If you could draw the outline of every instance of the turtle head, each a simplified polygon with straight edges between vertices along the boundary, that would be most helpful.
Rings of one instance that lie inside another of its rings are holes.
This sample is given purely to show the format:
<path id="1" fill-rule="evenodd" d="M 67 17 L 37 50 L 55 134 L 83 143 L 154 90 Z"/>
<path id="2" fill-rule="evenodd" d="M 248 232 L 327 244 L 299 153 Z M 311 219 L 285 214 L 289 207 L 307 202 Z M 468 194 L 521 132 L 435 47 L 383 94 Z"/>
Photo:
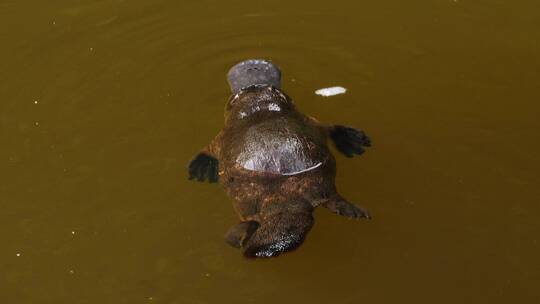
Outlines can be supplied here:
<path id="1" fill-rule="evenodd" d="M 244 245 L 244 256 L 251 258 L 265 258 L 277 256 L 284 252 L 294 250 L 302 244 L 308 232 L 310 231 L 313 224 L 312 207 L 306 203 L 287 203 L 284 207 L 280 206 L 276 208 L 272 207 L 273 210 L 262 210 L 260 225 L 257 229 Z"/>
<path id="2" fill-rule="evenodd" d="M 282 114 L 295 108 L 292 101 L 285 93 L 280 90 L 280 72 L 278 68 L 268 61 L 257 59 L 251 59 L 239 63 L 232 67 L 228 73 L 228 79 L 232 94 L 226 105 L 226 120 L 242 120 L 261 115 L 269 115 Z"/>
<path id="3" fill-rule="evenodd" d="M 236 94 L 241 90 L 249 87 L 258 85 L 263 86 L 271 86 L 279 89 L 281 85 L 281 72 L 276 66 L 268 61 L 260 59 L 250 59 L 241 62 L 233 66 L 229 71 L 227 75 L 228 83 L 229 83 L 232 94 Z"/>

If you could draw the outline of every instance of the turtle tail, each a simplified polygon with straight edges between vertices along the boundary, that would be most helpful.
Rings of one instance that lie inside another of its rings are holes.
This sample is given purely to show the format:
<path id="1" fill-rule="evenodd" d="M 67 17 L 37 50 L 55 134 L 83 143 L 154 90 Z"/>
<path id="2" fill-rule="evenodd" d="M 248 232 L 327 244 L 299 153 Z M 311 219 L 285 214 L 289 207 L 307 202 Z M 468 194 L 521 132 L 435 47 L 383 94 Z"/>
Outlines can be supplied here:
<path id="1" fill-rule="evenodd" d="M 245 88 L 256 85 L 268 85 L 280 89 L 281 72 L 276 66 L 268 61 L 260 59 L 250 59 L 241 62 L 232 67 L 228 72 L 227 77 L 232 93 L 236 93 Z"/>
<path id="2" fill-rule="evenodd" d="M 284 252 L 294 250 L 302 244 L 307 234 L 311 230 L 314 221 L 310 211 L 296 213 L 279 213 L 266 217 L 259 223 L 260 225 L 246 243 L 244 247 L 244 256 L 251 258 L 264 258 L 277 256 Z"/>

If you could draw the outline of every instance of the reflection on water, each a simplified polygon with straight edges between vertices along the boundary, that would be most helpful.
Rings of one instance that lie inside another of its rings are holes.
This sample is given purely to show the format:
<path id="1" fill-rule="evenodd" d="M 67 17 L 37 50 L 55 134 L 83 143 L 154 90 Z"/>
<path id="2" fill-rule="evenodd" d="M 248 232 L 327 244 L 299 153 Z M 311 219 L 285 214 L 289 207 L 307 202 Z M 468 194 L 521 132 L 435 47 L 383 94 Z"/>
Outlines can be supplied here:
<path id="1" fill-rule="evenodd" d="M 0 241 L 0 294 L 4 303 L 255 303 L 356 302 L 385 303 L 401 301 L 456 303 L 505 303 L 511 300 L 529 304 L 540 296 L 537 287 L 540 282 L 538 203 L 540 197 L 538 123 L 540 45 L 537 37 L 540 26 L 539 5 L 533 1 L 447 1 L 311 2 L 183 1 L 4 1 L 0 3 L 0 181 Z M 316 224 L 300 251 L 273 260 L 258 262 L 244 260 L 223 242 L 222 235 L 237 219 L 225 194 L 216 186 L 187 182 L 185 162 L 221 128 L 228 90 L 224 75 L 231 65 L 245 58 L 270 58 L 283 69 L 283 86 L 301 110 L 322 120 L 362 127 L 374 140 L 374 147 L 360 158 L 351 160 L 337 155 L 337 185 L 343 195 L 369 208 L 375 219 L 369 222 L 347 221 L 320 209 L 315 213 Z M 313 93 L 316 89 L 338 85 L 347 88 L 347 93 L 325 99 Z"/>

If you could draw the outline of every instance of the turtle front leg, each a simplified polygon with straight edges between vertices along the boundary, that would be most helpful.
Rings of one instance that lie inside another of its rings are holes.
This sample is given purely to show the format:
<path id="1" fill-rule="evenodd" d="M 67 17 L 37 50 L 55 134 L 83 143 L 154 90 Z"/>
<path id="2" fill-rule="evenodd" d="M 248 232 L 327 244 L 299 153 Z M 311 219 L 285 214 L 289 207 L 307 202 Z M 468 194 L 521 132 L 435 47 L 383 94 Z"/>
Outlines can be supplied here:
<path id="1" fill-rule="evenodd" d="M 217 158 L 219 154 L 221 133 L 212 141 L 212 143 L 205 148 L 200 152 L 189 162 L 188 167 L 188 177 L 190 180 L 195 179 L 200 182 L 207 180 L 211 183 L 214 183 L 218 181 L 219 162 Z"/>
<path id="2" fill-rule="evenodd" d="M 338 195 L 335 195 L 327 201 L 322 204 L 322 206 L 335 213 L 339 215 L 354 219 L 359 219 L 363 218 L 367 219 L 371 219 L 371 216 L 368 211 L 347 201 L 342 197 Z"/>
<path id="3" fill-rule="evenodd" d="M 200 152 L 189 162 L 188 167 L 189 180 L 195 179 L 200 182 L 204 182 L 206 178 L 210 183 L 214 183 L 218 181 L 218 170 L 219 164 L 217 159 L 209 155 L 204 152 Z"/>
<path id="4" fill-rule="evenodd" d="M 364 147 L 370 147 L 371 145 L 370 139 L 366 136 L 364 132 L 350 127 L 339 125 L 335 125 L 327 128 L 330 137 L 333 141 L 337 149 L 347 157 L 353 157 L 354 154 L 361 155 L 364 151 Z"/>

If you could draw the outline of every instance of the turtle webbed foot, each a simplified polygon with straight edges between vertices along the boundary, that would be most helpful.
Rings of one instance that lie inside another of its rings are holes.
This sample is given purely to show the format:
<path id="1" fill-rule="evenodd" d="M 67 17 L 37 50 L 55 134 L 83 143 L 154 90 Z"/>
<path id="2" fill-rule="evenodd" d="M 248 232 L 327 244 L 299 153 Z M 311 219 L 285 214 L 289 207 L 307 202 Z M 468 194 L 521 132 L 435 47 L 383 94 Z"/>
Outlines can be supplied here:
<path id="1" fill-rule="evenodd" d="M 230 245 L 237 248 L 241 248 L 249 239 L 257 229 L 259 227 L 259 223 L 255 221 L 245 221 L 247 222 L 242 222 L 235 225 L 231 227 L 225 235 L 225 241 Z"/>
<path id="2" fill-rule="evenodd" d="M 339 215 L 354 219 L 359 219 L 363 218 L 367 219 L 371 219 L 371 216 L 368 211 L 360 207 L 355 205 L 348 202 L 344 199 L 340 197 L 336 197 L 326 202 L 322 206 Z"/>
<path id="3" fill-rule="evenodd" d="M 370 139 L 366 136 L 364 132 L 353 128 L 339 125 L 334 125 L 330 131 L 330 135 L 337 149 L 347 157 L 351 157 L 355 154 L 359 155 L 363 153 L 364 151 L 363 147 L 370 147 L 371 145 Z"/>
<path id="4" fill-rule="evenodd" d="M 192 159 L 188 165 L 189 180 L 196 179 L 200 182 L 204 182 L 206 178 L 210 183 L 214 183 L 218 181 L 218 160 L 215 158 L 207 154 L 201 152 Z"/>

